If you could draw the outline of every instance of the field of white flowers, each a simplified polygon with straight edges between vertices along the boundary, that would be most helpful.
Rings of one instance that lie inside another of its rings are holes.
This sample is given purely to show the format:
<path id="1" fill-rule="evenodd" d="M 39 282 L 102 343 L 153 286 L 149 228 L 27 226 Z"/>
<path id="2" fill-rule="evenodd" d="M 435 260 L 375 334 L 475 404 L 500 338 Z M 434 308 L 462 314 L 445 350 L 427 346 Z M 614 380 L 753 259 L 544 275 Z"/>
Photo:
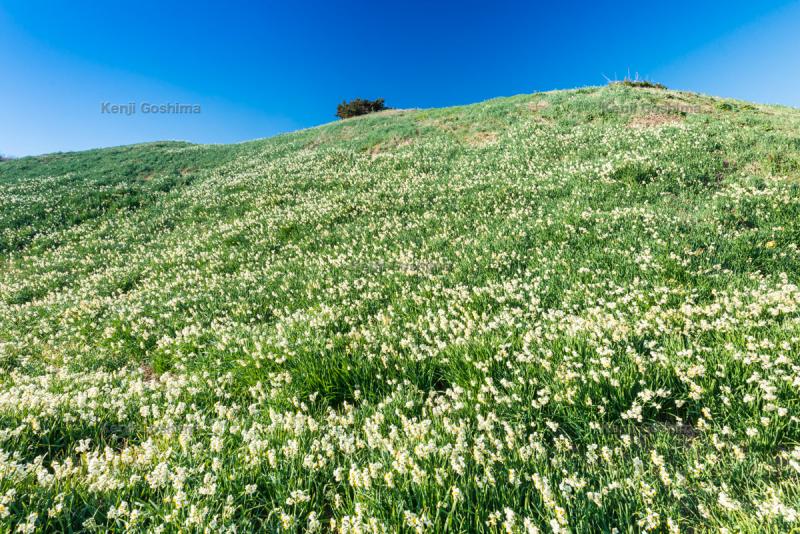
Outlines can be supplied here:
<path id="1" fill-rule="evenodd" d="M 287 532 L 697 532 L 786 532 L 800 525 L 800 111 L 728 101 L 686 93 L 614 86 L 512 97 L 459 108 L 386 112 L 242 145 L 206 146 L 164 143 L 0 162 L 0 531 Z"/>

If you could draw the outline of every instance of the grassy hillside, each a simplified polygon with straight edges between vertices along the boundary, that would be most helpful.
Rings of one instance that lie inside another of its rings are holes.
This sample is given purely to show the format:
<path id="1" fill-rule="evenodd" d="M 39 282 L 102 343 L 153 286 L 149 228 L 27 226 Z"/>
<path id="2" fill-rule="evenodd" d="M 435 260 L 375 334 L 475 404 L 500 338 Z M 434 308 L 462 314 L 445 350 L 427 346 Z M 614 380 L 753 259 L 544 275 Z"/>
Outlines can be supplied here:
<path id="1" fill-rule="evenodd" d="M 0 519 L 3 529 L 177 531 L 219 530 L 501 532 L 668 532 L 728 529 L 751 532 L 797 529 L 800 501 L 800 111 L 662 90 L 613 86 L 511 97 L 459 108 L 385 112 L 232 147 L 162 143 L 0 162 Z"/>

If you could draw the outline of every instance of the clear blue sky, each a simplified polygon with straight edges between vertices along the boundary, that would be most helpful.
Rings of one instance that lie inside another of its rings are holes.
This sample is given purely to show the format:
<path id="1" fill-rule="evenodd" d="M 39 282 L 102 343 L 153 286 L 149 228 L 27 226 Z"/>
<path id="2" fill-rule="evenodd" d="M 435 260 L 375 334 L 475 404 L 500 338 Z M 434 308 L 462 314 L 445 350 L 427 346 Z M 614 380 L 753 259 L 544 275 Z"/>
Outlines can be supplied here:
<path id="1" fill-rule="evenodd" d="M 526 2 L 461 0 L 449 2 L 364 2 L 280 1 L 177 2 L 144 0 L 135 2 L 0 0 L 0 152 L 16 156 L 165 139 L 183 139 L 196 142 L 231 142 L 262 137 L 332 121 L 336 105 L 344 99 L 384 97 L 392 107 L 431 107 L 471 103 L 498 96 L 604 83 L 604 76 L 621 78 L 629 71 L 678 88 L 763 102 L 800 106 L 800 1 L 765 0 L 735 1 Z M 131 102 L 199 104 L 202 111 L 199 115 L 101 115 L 101 102 Z"/>

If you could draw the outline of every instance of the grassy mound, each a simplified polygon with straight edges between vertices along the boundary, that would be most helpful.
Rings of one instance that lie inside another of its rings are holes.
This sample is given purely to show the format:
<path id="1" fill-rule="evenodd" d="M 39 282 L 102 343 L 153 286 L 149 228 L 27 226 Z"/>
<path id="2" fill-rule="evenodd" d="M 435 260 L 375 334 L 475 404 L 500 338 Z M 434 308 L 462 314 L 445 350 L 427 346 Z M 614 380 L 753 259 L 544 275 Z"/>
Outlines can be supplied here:
<path id="1" fill-rule="evenodd" d="M 384 112 L 231 147 L 162 143 L 0 162 L 0 519 L 3 529 L 177 531 L 477 531 L 542 532 L 731 530 L 757 532 L 796 529 L 800 500 L 800 257 L 800 112 L 660 89 L 613 86 L 511 97 L 459 108 Z"/>

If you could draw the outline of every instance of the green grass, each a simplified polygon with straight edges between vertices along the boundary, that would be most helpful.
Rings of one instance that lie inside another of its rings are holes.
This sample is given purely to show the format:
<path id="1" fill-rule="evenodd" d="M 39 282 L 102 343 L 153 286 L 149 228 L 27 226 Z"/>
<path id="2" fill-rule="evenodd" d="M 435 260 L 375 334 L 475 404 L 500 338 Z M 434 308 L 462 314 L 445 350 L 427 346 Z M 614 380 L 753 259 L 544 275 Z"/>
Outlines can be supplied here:
<path id="1" fill-rule="evenodd" d="M 800 493 L 800 111 L 655 88 L 613 86 L 524 95 L 455 108 L 382 112 L 255 142 L 225 146 L 159 143 L 4 161 L 0 169 L 0 530 L 87 531 L 291 531 L 570 532 L 786 531 L 797 527 Z"/>

